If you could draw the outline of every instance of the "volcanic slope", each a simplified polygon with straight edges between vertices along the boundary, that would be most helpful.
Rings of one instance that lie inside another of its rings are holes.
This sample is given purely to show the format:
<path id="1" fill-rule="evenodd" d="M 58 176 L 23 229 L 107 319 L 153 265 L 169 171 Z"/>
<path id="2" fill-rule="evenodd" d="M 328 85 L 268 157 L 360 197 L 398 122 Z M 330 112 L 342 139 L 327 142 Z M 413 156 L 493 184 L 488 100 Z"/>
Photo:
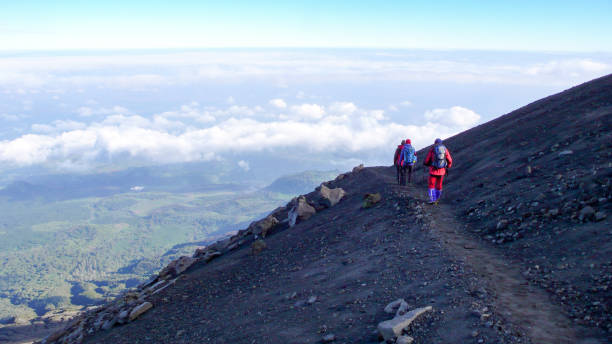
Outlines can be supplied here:
<path id="1" fill-rule="evenodd" d="M 358 168 L 326 184 L 328 188 L 343 188 L 348 194 L 335 206 L 322 210 L 291 228 L 282 222 L 265 238 L 266 248 L 256 255 L 249 247 L 252 237 L 242 230 L 242 245 L 207 263 L 198 262 L 178 277 L 174 284 L 146 298 L 154 307 L 136 320 L 107 331 L 97 331 L 84 337 L 87 343 L 318 343 L 331 333 L 336 343 L 380 343 L 375 325 L 392 317 L 382 310 L 390 302 L 403 297 L 411 309 L 432 305 L 434 310 L 423 315 L 405 331 L 419 343 L 611 343 L 612 233 L 609 225 L 611 161 L 612 76 L 606 76 L 539 101 L 444 141 L 456 162 L 446 181 L 441 206 L 425 205 L 425 189 L 421 174 L 414 175 L 414 184 L 404 188 L 394 184 L 394 169 L 387 167 Z M 362 208 L 364 193 L 381 193 L 381 201 L 366 209 Z M 93 310 L 80 324 L 102 315 Z M 304 197 L 314 203 L 318 196 L 316 191 Z M 419 151 L 420 162 L 429 148 Z"/>

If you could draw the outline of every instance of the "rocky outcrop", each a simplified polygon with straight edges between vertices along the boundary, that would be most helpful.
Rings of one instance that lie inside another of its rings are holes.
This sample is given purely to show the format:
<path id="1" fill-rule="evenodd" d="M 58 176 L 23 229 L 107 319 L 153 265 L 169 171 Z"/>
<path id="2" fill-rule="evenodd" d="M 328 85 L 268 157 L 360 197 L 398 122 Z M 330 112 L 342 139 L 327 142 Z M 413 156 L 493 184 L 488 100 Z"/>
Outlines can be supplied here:
<path id="1" fill-rule="evenodd" d="M 292 227 L 298 223 L 306 220 L 316 213 L 316 209 L 309 204 L 304 196 L 300 196 L 297 201 L 293 208 L 289 212 L 288 216 L 289 222 L 289 226 Z"/>
<path id="2" fill-rule="evenodd" d="M 334 206 L 339 203 L 346 194 L 346 192 L 341 188 L 332 188 L 334 189 L 329 188 L 323 184 L 319 188 L 318 194 L 319 198 L 318 203 L 327 208 Z"/>
<path id="3" fill-rule="evenodd" d="M 199 259 L 185 256 L 183 256 L 178 259 L 173 261 L 164 268 L 159 274 L 159 278 L 163 279 L 167 279 L 169 277 L 174 277 L 182 273 L 199 260 Z"/>
<path id="4" fill-rule="evenodd" d="M 148 302 L 144 302 L 138 306 L 133 309 L 132 310 L 129 315 L 129 320 L 132 321 L 134 320 L 149 310 L 153 307 L 152 303 Z"/>
<path id="5" fill-rule="evenodd" d="M 253 222 L 248 229 L 252 234 L 265 238 L 268 233 L 275 227 L 280 223 L 278 219 L 272 215 L 268 215 L 267 217 L 261 220 Z"/>

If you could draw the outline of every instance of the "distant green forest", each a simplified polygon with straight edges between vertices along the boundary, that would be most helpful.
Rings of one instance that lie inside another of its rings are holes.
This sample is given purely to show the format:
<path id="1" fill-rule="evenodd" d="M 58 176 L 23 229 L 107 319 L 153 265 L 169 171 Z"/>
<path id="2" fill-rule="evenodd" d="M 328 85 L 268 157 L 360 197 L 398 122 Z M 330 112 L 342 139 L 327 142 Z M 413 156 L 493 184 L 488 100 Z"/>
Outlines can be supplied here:
<path id="1" fill-rule="evenodd" d="M 190 255 L 197 246 L 202 246 L 229 231 L 245 228 L 250 222 L 261 217 L 298 194 L 310 191 L 321 182 L 335 177 L 336 172 L 310 172 L 280 179 L 267 188 L 256 192 L 244 193 L 233 188 L 196 192 L 151 192 L 135 191 L 107 196 L 59 200 L 31 197 L 20 201 L 6 196 L 0 196 L 0 323 L 12 317 L 31 318 L 55 309 L 94 304 L 114 296 L 125 288 L 138 284 L 177 256 Z"/>

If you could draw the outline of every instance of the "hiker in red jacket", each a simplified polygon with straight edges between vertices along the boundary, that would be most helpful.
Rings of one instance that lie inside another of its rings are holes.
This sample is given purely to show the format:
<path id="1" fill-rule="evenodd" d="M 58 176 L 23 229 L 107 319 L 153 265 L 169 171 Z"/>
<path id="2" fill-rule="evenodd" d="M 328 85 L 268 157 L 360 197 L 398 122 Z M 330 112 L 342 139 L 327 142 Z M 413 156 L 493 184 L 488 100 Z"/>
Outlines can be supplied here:
<path id="1" fill-rule="evenodd" d="M 401 182 L 403 178 L 403 171 L 400 162 L 400 158 L 401 158 L 400 154 L 403 147 L 405 143 L 405 140 L 402 140 L 401 143 L 396 149 L 394 156 L 394 163 L 393 163 L 396 168 L 396 172 L 398 185 L 401 185 Z"/>
<path id="2" fill-rule="evenodd" d="M 428 181 L 429 195 L 430 200 L 428 204 L 437 204 L 442 192 L 442 187 L 443 179 L 446 174 L 446 169 L 452 167 L 452 158 L 447 148 L 442 143 L 441 139 L 437 138 L 432 149 L 429 152 L 424 162 L 424 166 L 429 166 L 429 177 Z"/>

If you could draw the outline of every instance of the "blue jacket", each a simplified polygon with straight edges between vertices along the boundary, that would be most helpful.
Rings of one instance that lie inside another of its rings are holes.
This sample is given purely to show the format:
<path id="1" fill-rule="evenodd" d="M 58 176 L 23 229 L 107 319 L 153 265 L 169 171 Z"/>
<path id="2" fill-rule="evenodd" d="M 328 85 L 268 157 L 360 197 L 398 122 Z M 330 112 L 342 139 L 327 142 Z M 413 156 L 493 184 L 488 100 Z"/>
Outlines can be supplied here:
<path id="1" fill-rule="evenodd" d="M 417 158 L 416 153 L 413 147 L 409 144 L 405 144 L 402 149 L 400 155 L 400 164 L 401 166 L 410 165 L 414 165 L 415 162 L 416 164 Z"/>

